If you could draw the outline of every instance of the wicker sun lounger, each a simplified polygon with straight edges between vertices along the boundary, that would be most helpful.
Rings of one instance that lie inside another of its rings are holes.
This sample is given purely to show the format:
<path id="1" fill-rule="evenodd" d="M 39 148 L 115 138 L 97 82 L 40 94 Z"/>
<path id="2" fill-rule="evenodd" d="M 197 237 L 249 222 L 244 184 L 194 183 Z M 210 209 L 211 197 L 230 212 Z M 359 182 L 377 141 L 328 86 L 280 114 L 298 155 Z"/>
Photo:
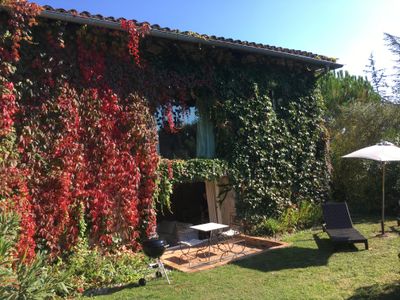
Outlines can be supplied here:
<path id="1" fill-rule="evenodd" d="M 338 244 L 348 243 L 352 244 L 357 243 L 364 243 L 366 251 L 368 248 L 368 240 L 358 231 L 354 228 L 348 208 L 347 203 L 345 202 L 338 203 L 330 202 L 322 204 L 323 216 L 325 224 L 323 226 L 324 231 L 328 234 L 333 243 Z"/>

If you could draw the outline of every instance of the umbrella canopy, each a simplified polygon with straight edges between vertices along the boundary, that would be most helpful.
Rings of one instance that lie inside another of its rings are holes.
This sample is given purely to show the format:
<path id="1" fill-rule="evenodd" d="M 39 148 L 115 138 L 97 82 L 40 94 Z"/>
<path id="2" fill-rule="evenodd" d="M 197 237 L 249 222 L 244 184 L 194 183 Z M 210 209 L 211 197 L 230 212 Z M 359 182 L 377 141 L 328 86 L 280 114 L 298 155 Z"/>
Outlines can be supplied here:
<path id="1" fill-rule="evenodd" d="M 369 159 L 382 162 L 382 209 L 381 232 L 383 237 L 385 234 L 384 223 L 385 201 L 385 192 L 384 188 L 385 176 L 385 166 L 386 162 L 393 161 L 400 161 L 400 148 L 391 143 L 386 141 L 383 141 L 373 146 L 366 147 L 346 155 L 342 158 L 358 158 Z"/>
<path id="2" fill-rule="evenodd" d="M 351 153 L 342 157 L 347 158 L 361 158 L 374 160 L 382 162 L 391 161 L 400 161 L 400 148 L 389 142 L 384 141 L 372 146 L 366 147 Z"/>

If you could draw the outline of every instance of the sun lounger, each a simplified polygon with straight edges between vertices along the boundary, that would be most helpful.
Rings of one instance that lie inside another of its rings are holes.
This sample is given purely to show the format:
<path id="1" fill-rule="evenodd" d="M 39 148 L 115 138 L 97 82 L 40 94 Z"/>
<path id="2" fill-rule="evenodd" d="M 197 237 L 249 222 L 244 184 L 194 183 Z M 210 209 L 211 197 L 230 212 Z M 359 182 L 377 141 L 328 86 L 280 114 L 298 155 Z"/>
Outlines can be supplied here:
<path id="1" fill-rule="evenodd" d="M 338 244 L 348 243 L 352 244 L 357 243 L 364 243 L 366 249 L 368 250 L 368 240 L 358 231 L 354 228 L 346 202 L 335 203 L 333 202 L 328 202 L 323 204 L 322 203 L 323 216 L 325 224 L 323 226 L 324 231 L 328 234 L 333 243 Z"/>

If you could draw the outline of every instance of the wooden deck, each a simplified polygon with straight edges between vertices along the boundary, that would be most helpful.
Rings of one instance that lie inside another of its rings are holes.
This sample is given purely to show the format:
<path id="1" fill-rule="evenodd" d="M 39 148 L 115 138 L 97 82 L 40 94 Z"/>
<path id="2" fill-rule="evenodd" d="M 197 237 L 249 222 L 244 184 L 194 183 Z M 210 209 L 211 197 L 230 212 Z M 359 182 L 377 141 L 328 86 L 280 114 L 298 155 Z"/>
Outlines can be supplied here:
<path id="1" fill-rule="evenodd" d="M 246 258 L 274 249 L 286 247 L 290 244 L 286 243 L 262 238 L 242 235 L 242 242 L 230 246 L 232 251 L 226 251 L 223 245 L 219 247 L 213 244 L 210 248 L 206 247 L 194 247 L 190 248 L 189 254 L 185 256 L 180 249 L 175 249 L 167 250 L 161 258 L 164 264 L 169 267 L 184 272 L 195 272 L 214 268 L 228 263 Z"/>

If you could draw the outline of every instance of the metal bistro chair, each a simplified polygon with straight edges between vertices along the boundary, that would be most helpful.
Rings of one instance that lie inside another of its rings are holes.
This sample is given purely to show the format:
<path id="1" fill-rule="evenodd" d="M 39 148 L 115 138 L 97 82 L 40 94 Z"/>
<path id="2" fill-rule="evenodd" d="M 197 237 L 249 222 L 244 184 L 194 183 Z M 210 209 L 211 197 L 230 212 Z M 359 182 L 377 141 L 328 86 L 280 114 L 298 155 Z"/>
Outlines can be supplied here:
<path id="1" fill-rule="evenodd" d="M 201 263 L 201 259 L 199 259 L 199 253 L 201 253 L 207 244 L 205 240 L 194 239 L 190 239 L 192 240 L 180 241 L 178 242 L 180 251 L 181 251 L 180 260 L 188 262 L 189 266 L 189 268 L 196 266 L 195 262 Z"/>
<path id="2" fill-rule="evenodd" d="M 219 236 L 221 240 L 219 249 L 223 252 L 221 256 L 221 260 L 226 256 L 232 255 L 233 258 L 245 252 L 246 244 L 245 239 L 243 235 L 243 224 L 242 220 L 233 214 L 230 219 L 229 229 L 220 233 Z"/>

